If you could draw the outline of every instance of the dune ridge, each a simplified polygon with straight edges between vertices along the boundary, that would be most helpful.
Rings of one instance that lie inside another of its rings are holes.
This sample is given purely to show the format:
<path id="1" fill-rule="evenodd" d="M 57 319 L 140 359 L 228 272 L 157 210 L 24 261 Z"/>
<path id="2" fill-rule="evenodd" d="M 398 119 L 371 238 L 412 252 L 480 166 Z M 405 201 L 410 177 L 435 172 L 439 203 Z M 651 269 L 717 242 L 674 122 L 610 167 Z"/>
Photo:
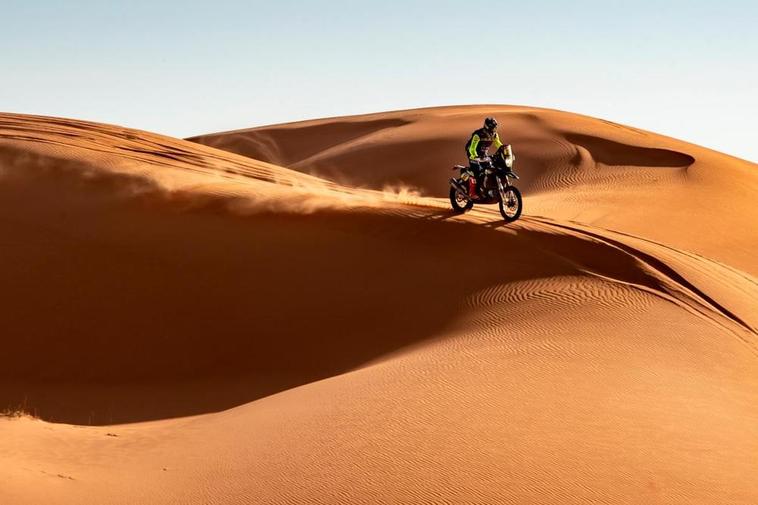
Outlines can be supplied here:
<path id="1" fill-rule="evenodd" d="M 295 123 L 181 140 L 141 131 L 62 118 L 0 114 L 0 212 L 4 363 L 0 371 L 0 408 L 21 406 L 40 418 L 0 419 L 1 502 L 6 503 L 685 503 L 756 503 L 758 490 L 752 479 L 758 447 L 758 293 L 755 210 L 748 202 L 758 182 L 755 165 L 676 140 L 592 118 L 525 107 L 485 106 L 427 109 Z M 478 117 L 494 109 L 516 149 L 526 207 L 523 219 L 505 227 L 494 208 L 478 207 L 462 217 L 450 214 L 444 196 L 449 166 L 461 159 L 461 140 Z M 705 196 L 722 204 L 716 216 L 697 202 Z"/>

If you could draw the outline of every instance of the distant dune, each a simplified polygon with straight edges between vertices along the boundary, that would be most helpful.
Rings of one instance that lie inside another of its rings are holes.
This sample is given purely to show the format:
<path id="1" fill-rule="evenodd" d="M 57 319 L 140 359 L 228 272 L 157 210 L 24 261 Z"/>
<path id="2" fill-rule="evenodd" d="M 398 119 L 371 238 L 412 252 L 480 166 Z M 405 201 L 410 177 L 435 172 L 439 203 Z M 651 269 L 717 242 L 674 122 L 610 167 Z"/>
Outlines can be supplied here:
<path id="1" fill-rule="evenodd" d="M 146 132 L 76 120 L 0 113 L 0 267 L 3 365 L 0 370 L 0 465 L 0 504 L 363 503 L 758 504 L 758 290 L 757 165 L 670 138 L 589 117 L 527 107 L 479 106 L 425 109 L 293 123 L 180 140 Z M 496 208 L 481 206 L 462 216 L 451 215 L 445 198 L 452 165 L 463 161 L 463 142 L 487 114 L 499 117 L 503 139 L 514 145 L 526 212 L 520 221 L 504 226 Z"/>

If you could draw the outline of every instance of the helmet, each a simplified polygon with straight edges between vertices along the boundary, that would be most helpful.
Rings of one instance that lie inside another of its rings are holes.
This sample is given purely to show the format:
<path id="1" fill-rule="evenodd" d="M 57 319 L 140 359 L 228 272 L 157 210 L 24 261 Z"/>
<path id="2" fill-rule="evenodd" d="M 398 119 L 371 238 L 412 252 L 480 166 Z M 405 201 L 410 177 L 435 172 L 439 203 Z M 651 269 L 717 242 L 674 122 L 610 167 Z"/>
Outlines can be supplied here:
<path id="1" fill-rule="evenodd" d="M 497 128 L 498 124 L 497 120 L 493 117 L 487 117 L 484 122 L 484 128 L 491 132 L 495 130 Z"/>

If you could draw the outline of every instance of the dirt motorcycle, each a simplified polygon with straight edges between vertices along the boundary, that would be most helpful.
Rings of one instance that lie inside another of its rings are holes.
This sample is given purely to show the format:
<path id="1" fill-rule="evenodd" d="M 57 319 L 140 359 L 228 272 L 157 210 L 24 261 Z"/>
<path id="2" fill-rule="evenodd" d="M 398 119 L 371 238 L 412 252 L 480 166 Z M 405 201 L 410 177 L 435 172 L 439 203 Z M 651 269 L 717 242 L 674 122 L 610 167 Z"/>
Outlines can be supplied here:
<path id="1" fill-rule="evenodd" d="M 515 156 L 510 145 L 500 147 L 493 156 L 480 162 L 481 172 L 478 177 L 470 167 L 459 165 L 454 166 L 452 170 L 460 170 L 460 178 L 450 178 L 450 201 L 454 212 L 463 213 L 471 209 L 474 204 L 498 204 L 501 215 L 506 222 L 513 222 L 520 217 L 522 210 L 522 197 L 520 191 L 510 183 L 510 179 L 520 179 L 512 170 L 515 160 Z"/>

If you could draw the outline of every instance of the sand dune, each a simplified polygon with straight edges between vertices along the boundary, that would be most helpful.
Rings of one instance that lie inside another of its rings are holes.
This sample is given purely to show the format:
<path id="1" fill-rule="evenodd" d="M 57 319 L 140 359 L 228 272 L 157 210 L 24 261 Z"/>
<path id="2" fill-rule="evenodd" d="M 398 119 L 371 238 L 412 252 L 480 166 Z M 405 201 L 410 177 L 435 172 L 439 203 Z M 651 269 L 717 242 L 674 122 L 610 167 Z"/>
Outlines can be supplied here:
<path id="1" fill-rule="evenodd" d="M 119 127 L 57 118 L 0 114 L 0 279 L 4 288 L 0 407 L 22 408 L 38 417 L 0 419 L 0 503 L 757 503 L 758 444 L 758 282 L 756 212 L 749 200 L 758 188 L 757 166 L 690 144 L 591 118 L 546 110 L 501 106 L 429 109 L 297 123 L 201 137 L 192 142 Z M 526 209 L 523 219 L 505 227 L 495 208 L 478 207 L 464 216 L 452 216 L 444 198 L 449 165 L 461 161 L 462 139 L 489 112 L 496 112 L 517 152 Z M 388 186 L 419 191 L 382 191 Z"/>
<path id="2" fill-rule="evenodd" d="M 476 107 L 446 107 L 310 121 L 201 136 L 190 140 L 354 186 L 378 189 L 410 186 L 429 196 L 444 197 L 448 190 L 444 169 L 465 160 L 464 143 L 472 131 L 481 126 L 482 118 L 491 114 L 499 117 L 501 138 L 515 146 L 521 187 L 529 200 L 528 214 L 573 221 L 643 236 L 730 263 L 756 275 L 753 249 L 758 235 L 755 231 L 758 212 L 752 203 L 758 187 L 754 164 L 668 137 L 590 117 L 544 109 L 509 106 L 480 106 Z M 658 226 L 664 219 L 670 226 Z"/>

